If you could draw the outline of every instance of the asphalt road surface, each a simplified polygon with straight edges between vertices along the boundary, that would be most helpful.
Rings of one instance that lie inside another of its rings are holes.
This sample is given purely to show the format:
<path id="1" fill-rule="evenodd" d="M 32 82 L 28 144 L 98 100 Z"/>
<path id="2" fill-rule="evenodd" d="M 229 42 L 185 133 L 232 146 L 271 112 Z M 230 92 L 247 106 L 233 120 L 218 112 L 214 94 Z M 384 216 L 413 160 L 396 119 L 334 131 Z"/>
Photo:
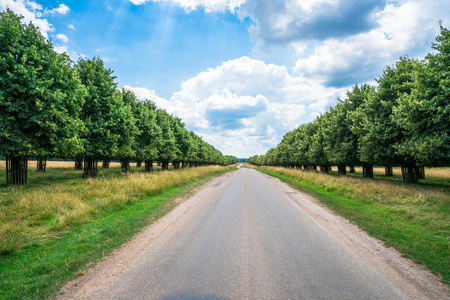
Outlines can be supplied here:
<path id="1" fill-rule="evenodd" d="M 159 237 L 126 271 L 122 272 L 112 285 L 95 296 L 96 299 L 404 299 L 391 282 L 370 267 L 337 238 L 323 228 L 282 193 L 262 173 L 249 169 L 240 169 L 225 182 L 215 188 L 201 207 Z"/>

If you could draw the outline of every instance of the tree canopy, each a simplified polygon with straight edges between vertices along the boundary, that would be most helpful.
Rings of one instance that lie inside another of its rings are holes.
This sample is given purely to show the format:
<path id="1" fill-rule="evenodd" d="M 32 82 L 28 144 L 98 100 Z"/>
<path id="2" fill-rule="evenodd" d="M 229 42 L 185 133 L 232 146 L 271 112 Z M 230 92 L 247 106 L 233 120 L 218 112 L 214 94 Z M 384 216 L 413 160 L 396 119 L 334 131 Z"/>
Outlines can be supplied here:
<path id="1" fill-rule="evenodd" d="M 43 38 L 39 31 L 32 23 L 25 25 L 21 23 L 22 17 L 16 16 L 10 9 L 0 13 L 0 153 L 8 156 L 35 157 L 64 157 L 77 155 L 83 151 L 83 144 L 80 138 L 80 132 L 83 128 L 83 124 L 79 118 L 81 108 L 84 103 L 85 89 L 81 84 L 76 71 L 67 55 L 55 53 L 52 44 Z"/>
<path id="2" fill-rule="evenodd" d="M 387 67 L 380 78 L 376 79 L 378 85 L 373 87 L 366 84 L 356 85 L 346 94 L 346 98 L 338 101 L 337 105 L 317 118 L 314 122 L 302 125 L 287 133 L 276 147 L 271 149 L 265 155 L 249 157 L 248 162 L 259 164 L 291 166 L 307 166 L 321 165 L 325 171 L 329 165 L 347 166 L 380 164 L 388 167 L 401 165 L 404 181 L 415 182 L 423 175 L 418 167 L 450 166 L 450 31 L 441 26 L 441 32 L 432 47 L 436 51 L 429 53 L 423 61 L 402 57 L 395 65 Z"/>
<path id="3" fill-rule="evenodd" d="M 7 174 L 20 173 L 20 177 L 25 179 L 9 181 L 7 175 L 7 184 L 22 184 L 27 182 L 26 159 L 52 157 L 85 159 L 85 177 L 97 176 L 97 160 L 118 159 L 127 163 L 130 159 L 143 160 L 149 165 L 149 171 L 153 160 L 161 161 L 165 169 L 171 161 L 174 167 L 192 165 L 230 163 L 238 159 L 231 156 L 224 157 L 221 152 L 192 132 L 187 130 L 182 120 L 156 107 L 153 102 L 146 100 L 138 100 L 134 93 L 126 89 L 119 90 L 111 69 L 107 68 L 101 58 L 80 58 L 75 65 L 66 54 L 58 54 L 50 41 L 46 40 L 33 24 L 22 24 L 22 17 L 16 15 L 8 9 L 0 14 L 0 155 L 11 159 L 12 165 L 7 164 Z"/>

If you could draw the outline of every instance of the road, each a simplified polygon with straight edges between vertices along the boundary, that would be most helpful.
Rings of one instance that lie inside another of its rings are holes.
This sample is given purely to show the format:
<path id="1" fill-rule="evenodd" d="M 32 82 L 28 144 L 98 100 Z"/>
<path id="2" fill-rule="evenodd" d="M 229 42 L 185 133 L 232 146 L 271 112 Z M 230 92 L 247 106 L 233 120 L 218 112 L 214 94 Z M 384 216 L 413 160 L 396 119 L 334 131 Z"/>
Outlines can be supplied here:
<path id="1" fill-rule="evenodd" d="M 201 206 L 165 232 L 145 251 L 109 286 L 92 298 L 99 299 L 403 299 L 402 295 L 395 289 L 391 282 L 366 264 L 338 239 L 326 230 L 282 193 L 264 175 L 254 170 L 242 169 L 237 171 L 211 193 Z"/>

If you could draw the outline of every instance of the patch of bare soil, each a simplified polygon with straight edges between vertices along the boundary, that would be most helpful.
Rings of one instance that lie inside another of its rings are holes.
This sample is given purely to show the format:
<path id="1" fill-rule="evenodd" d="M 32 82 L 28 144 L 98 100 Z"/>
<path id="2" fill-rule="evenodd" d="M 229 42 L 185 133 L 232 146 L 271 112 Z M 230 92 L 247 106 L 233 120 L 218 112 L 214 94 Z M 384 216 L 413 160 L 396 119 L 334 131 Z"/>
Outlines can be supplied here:
<path id="1" fill-rule="evenodd" d="M 372 237 L 355 225 L 351 223 L 346 219 L 337 215 L 332 211 L 323 205 L 316 199 L 309 195 L 292 188 L 278 179 L 265 174 L 264 175 L 267 179 L 271 181 L 297 205 L 301 209 L 310 215 L 319 224 L 333 234 L 342 241 L 355 253 L 363 259 L 369 265 L 391 281 L 397 289 L 409 299 L 450 299 L 450 288 L 446 285 L 440 282 L 436 276 L 423 266 L 416 263 L 409 259 L 402 257 L 401 253 L 394 249 L 385 247 L 382 241 Z"/>
<path id="2" fill-rule="evenodd" d="M 216 187 L 228 180 L 231 176 L 235 176 L 236 172 L 230 172 L 214 179 L 203 187 L 187 200 L 184 198 L 179 198 L 175 200 L 179 205 L 165 216 L 149 226 L 140 233 L 132 240 L 116 250 L 109 256 L 90 269 L 82 276 L 74 280 L 67 283 L 60 291 L 56 299 L 90 299 L 113 283 L 118 276 L 144 252 L 149 248 L 152 243 L 168 229 L 178 222 L 196 206 L 201 204 Z"/>

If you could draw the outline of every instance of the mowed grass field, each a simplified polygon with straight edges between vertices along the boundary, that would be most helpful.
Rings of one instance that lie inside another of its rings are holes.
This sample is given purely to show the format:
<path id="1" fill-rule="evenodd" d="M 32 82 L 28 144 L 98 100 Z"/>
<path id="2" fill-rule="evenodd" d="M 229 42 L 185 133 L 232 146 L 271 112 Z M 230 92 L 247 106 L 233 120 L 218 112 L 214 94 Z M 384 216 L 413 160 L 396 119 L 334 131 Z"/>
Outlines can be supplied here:
<path id="1" fill-rule="evenodd" d="M 173 199 L 187 195 L 213 177 L 234 169 L 235 166 L 226 167 L 214 166 L 161 171 L 155 166 L 156 171 L 152 173 L 144 173 L 143 168 L 136 168 L 132 163 L 131 174 L 122 174 L 119 163 L 112 163 L 109 169 L 99 168 L 100 176 L 95 179 L 82 179 L 82 170 L 74 170 L 74 162 L 47 162 L 47 170 L 44 174 L 35 172 L 36 162 L 29 162 L 29 186 L 6 187 L 5 161 L 0 161 L 0 299 L 43 299 L 53 296 L 65 282 L 81 274 L 94 263 L 128 240 L 143 228 L 173 209 L 179 203 Z"/>
<path id="2" fill-rule="evenodd" d="M 419 184 L 406 184 L 402 182 L 400 169 L 396 168 L 392 177 L 385 177 L 384 168 L 374 168 L 374 180 L 362 178 L 362 168 L 356 168 L 356 173 L 338 176 L 336 166 L 330 174 L 323 174 L 319 172 L 307 172 L 293 169 L 277 167 L 259 167 L 260 170 L 270 175 L 277 177 L 298 189 L 312 195 L 339 214 L 348 219 L 373 236 L 383 241 L 386 246 L 396 248 L 405 256 L 417 262 L 426 266 L 439 277 L 442 282 L 450 285 L 450 168 L 433 168 L 425 169 L 425 180 L 420 180 Z"/>

